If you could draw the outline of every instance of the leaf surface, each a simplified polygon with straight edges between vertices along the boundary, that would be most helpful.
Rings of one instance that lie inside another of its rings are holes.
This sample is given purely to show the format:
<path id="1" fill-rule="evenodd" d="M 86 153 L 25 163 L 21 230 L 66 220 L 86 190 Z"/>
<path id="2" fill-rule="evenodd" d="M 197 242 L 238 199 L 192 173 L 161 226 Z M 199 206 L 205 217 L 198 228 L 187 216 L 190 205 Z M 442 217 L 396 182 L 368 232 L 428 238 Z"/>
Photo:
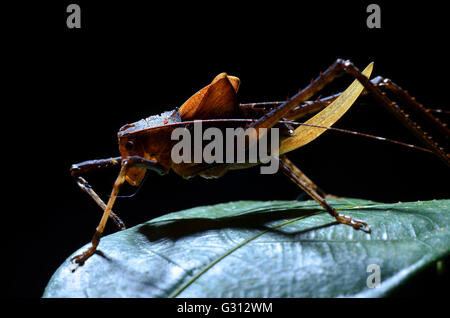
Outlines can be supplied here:
<path id="1" fill-rule="evenodd" d="M 340 212 L 368 222 L 372 230 L 371 235 L 337 223 L 313 201 L 240 201 L 190 209 L 165 215 L 129 229 L 102 238 L 99 248 L 99 253 L 90 258 L 85 265 L 72 272 L 73 265 L 67 260 L 57 270 L 46 287 L 43 297 L 379 297 L 386 296 L 422 269 L 450 254 L 450 233 L 449 228 L 450 200 L 386 204 L 354 199 L 329 200 Z M 381 283 L 378 288 L 369 288 L 367 282 L 372 272 L 366 272 L 370 263 L 380 267 Z"/>

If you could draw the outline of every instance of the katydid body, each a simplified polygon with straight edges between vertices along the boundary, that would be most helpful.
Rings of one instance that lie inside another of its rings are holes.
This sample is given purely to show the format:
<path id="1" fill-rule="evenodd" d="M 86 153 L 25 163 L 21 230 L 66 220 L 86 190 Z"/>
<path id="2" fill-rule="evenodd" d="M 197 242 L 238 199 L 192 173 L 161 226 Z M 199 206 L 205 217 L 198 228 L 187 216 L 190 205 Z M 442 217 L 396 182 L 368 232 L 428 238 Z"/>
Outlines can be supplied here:
<path id="1" fill-rule="evenodd" d="M 269 130 L 276 127 L 281 131 L 280 138 L 279 152 L 271 155 L 279 159 L 280 170 L 317 202 L 340 223 L 350 225 L 355 229 L 371 232 L 367 223 L 339 214 L 326 200 L 326 194 L 285 156 L 286 154 L 314 140 L 343 115 L 361 93 L 373 95 L 375 99 L 401 121 L 424 145 L 427 150 L 433 153 L 450 167 L 450 158 L 443 148 L 433 141 L 397 104 L 386 97 L 385 90 L 390 90 L 396 95 L 401 103 L 423 114 L 424 118 L 439 128 L 446 138 L 450 135 L 448 128 L 429 112 L 405 91 L 390 81 L 379 77 L 369 81 L 372 63 L 362 73 L 350 62 L 339 59 L 305 88 L 285 102 L 238 104 L 237 93 L 240 82 L 238 78 L 221 73 L 210 84 L 199 91 L 190 98 L 179 108 L 123 126 L 118 133 L 120 156 L 108 159 L 86 161 L 72 166 L 72 176 L 83 191 L 90 195 L 103 211 L 103 215 L 92 240 L 92 245 L 87 251 L 71 259 L 81 266 L 96 250 L 108 218 L 112 219 L 119 228 L 124 228 L 123 222 L 112 210 L 121 185 L 126 182 L 133 186 L 140 186 L 148 169 L 163 175 L 171 170 L 183 178 L 198 176 L 209 178 L 217 178 L 222 176 L 229 170 L 242 169 L 256 165 L 247 163 L 221 163 L 217 164 L 199 163 L 175 163 L 171 157 L 171 150 L 175 142 L 171 137 L 172 131 L 180 126 L 190 130 L 193 123 L 201 121 L 205 127 L 217 127 L 222 130 L 227 127 L 256 128 L 265 128 Z M 120 172 L 113 186 L 111 195 L 106 205 L 89 185 L 82 175 L 94 170 L 110 168 L 120 166 Z M 350 74 L 356 81 L 343 93 L 311 101 L 310 99 L 343 72 Z M 308 120 L 305 125 L 295 128 L 289 123 L 316 112 L 320 112 Z M 256 140 L 262 136 L 255 136 Z"/>

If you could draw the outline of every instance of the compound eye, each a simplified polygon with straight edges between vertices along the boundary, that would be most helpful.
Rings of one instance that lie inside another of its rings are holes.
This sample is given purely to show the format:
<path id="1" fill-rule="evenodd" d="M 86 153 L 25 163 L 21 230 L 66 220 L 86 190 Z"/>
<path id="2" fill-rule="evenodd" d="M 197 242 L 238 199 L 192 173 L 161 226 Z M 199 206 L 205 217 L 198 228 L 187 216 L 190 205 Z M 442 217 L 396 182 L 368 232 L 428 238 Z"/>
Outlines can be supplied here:
<path id="1" fill-rule="evenodd" d="M 131 140 L 130 140 L 126 142 L 125 147 L 128 151 L 131 151 L 132 150 L 134 146 L 134 142 Z"/>

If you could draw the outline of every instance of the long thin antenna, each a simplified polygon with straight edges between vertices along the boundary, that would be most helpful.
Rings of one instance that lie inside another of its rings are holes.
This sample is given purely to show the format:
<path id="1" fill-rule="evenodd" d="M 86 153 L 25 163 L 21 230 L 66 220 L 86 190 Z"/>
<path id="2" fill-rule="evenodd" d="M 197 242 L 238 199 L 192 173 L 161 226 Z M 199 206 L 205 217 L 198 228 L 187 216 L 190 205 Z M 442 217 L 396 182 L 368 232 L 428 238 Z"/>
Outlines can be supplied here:
<path id="1" fill-rule="evenodd" d="M 330 130 L 348 134 L 362 136 L 376 140 L 389 142 L 391 143 L 418 150 L 431 153 L 435 153 L 433 151 L 427 148 L 421 147 L 416 145 L 410 144 L 387 138 L 353 131 L 349 130 L 332 127 L 321 126 L 308 124 L 300 122 L 287 120 L 281 120 L 277 123 L 283 124 L 302 125 Z M 256 121 L 256 119 L 235 118 L 237 119 L 208 119 L 193 121 L 185 121 L 177 123 L 169 124 L 165 127 L 173 126 L 171 127 L 181 127 L 187 124 L 195 124 L 196 122 L 211 123 L 223 123 L 230 122 L 234 123 L 238 122 L 247 123 L 251 123 Z"/>
<path id="2" fill-rule="evenodd" d="M 384 141 L 403 146 L 410 148 L 415 149 L 426 152 L 433 153 L 431 150 L 426 148 L 411 144 L 406 143 L 391 139 L 383 137 L 368 134 L 334 127 L 327 127 L 303 123 L 292 121 L 285 121 L 285 123 L 295 125 L 302 125 L 316 128 L 320 128 L 339 132 L 348 134 L 361 136 L 381 141 Z"/>

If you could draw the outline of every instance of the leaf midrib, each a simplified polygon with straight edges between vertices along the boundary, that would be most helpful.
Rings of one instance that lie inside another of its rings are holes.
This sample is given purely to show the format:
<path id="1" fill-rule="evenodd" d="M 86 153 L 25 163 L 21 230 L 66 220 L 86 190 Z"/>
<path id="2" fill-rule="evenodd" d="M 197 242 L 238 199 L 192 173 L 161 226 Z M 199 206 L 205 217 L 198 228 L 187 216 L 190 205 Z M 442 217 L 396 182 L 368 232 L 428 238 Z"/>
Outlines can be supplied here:
<path id="1" fill-rule="evenodd" d="M 280 223 L 280 224 L 271 227 L 254 235 L 240 243 L 223 254 L 210 263 L 192 278 L 187 282 L 183 285 L 170 296 L 171 299 L 176 297 L 189 286 L 203 275 L 207 271 L 213 267 L 213 266 L 232 253 L 243 246 L 261 236 L 266 233 L 270 231 L 295 222 L 308 216 L 301 216 L 300 217 Z M 312 213 L 309 216 L 318 214 L 324 212 L 322 211 L 318 212 Z"/>

